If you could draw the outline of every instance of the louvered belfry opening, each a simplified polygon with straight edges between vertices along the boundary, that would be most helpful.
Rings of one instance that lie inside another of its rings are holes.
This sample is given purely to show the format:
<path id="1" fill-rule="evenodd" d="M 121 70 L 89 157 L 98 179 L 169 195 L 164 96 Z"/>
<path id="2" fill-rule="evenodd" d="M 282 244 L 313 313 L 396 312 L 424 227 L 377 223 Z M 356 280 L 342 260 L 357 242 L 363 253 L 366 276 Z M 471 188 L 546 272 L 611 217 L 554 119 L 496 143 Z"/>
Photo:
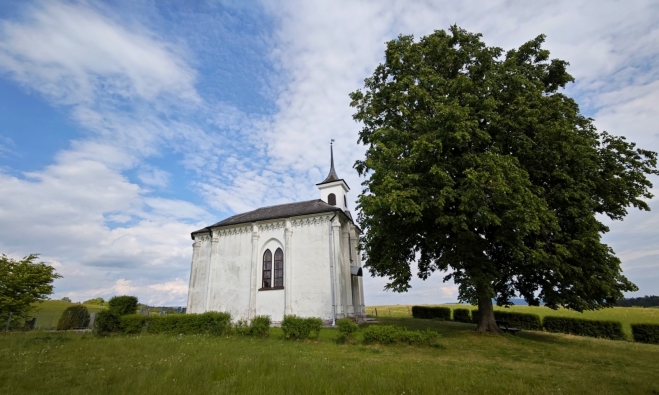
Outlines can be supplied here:
<path id="1" fill-rule="evenodd" d="M 334 193 L 330 193 L 328 196 L 328 204 L 333 205 L 331 206 L 336 206 L 336 195 Z"/>

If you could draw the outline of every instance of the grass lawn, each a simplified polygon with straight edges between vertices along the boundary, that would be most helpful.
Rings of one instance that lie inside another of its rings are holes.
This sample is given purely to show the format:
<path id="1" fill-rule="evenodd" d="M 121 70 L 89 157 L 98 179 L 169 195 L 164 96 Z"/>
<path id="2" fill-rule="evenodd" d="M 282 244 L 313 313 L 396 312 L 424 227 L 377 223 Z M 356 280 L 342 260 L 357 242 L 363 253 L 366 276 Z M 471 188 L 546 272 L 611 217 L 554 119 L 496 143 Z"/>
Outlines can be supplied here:
<path id="1" fill-rule="evenodd" d="M 38 310 L 31 313 L 29 317 L 36 317 L 35 328 L 44 329 L 51 329 L 56 327 L 63 311 L 67 308 L 77 304 L 56 300 L 48 300 L 41 303 L 34 303 L 38 308 Z M 105 306 L 83 304 L 90 313 L 98 312 L 106 308 Z"/>
<path id="2" fill-rule="evenodd" d="M 563 316 L 595 320 L 620 321 L 623 326 L 623 331 L 630 341 L 632 338 L 630 324 L 637 323 L 648 323 L 659 324 L 659 308 L 621 307 L 608 308 L 594 311 L 586 311 L 582 313 L 566 309 L 553 310 L 547 307 L 525 306 L 512 306 L 509 308 L 494 306 L 496 310 L 536 314 L 542 317 L 549 316 Z M 410 313 L 412 305 L 392 305 L 390 306 L 367 306 L 366 311 L 369 316 L 375 317 L 375 310 L 377 309 L 379 317 L 411 317 Z M 455 304 L 448 304 L 444 305 L 437 305 L 451 308 L 452 309 L 460 308 L 477 309 L 476 306 Z"/>
<path id="3" fill-rule="evenodd" d="M 523 331 L 516 336 L 481 334 L 473 332 L 473 325 L 402 317 L 383 317 L 380 324 L 393 324 L 415 329 L 434 329 L 441 333 L 440 347 L 419 346 L 339 345 L 334 342 L 337 332 L 332 329 L 322 329 L 320 339 L 305 341 L 285 341 L 280 329 L 272 327 L 270 338 L 147 335 L 98 338 L 84 334 L 35 332 L 0 335 L 0 394 L 212 394 L 219 393 L 280 394 L 441 394 L 659 394 L 659 346 L 621 341 L 613 341 L 539 332 Z"/>

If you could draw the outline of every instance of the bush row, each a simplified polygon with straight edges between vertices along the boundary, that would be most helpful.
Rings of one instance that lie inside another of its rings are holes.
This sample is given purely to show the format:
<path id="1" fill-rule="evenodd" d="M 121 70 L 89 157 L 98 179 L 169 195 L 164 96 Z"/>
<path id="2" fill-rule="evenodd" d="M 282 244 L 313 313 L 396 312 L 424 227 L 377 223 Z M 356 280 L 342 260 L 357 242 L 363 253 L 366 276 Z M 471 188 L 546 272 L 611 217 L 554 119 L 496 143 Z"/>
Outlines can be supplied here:
<path id="1" fill-rule="evenodd" d="M 312 331 L 316 331 L 316 337 L 318 336 L 323 324 L 322 320 L 319 318 L 304 318 L 293 315 L 285 315 L 281 325 L 283 331 L 286 338 L 295 339 L 308 339 Z"/>
<path id="2" fill-rule="evenodd" d="M 447 307 L 438 307 L 416 306 L 412 306 L 412 315 L 414 318 L 427 319 L 436 319 L 451 320 L 451 309 Z"/>
<path id="3" fill-rule="evenodd" d="M 634 340 L 638 342 L 659 344 L 659 324 L 632 324 L 631 327 Z"/>
<path id="4" fill-rule="evenodd" d="M 624 339 L 621 323 L 612 321 L 599 321 L 568 317 L 547 316 L 542 319 L 539 315 L 523 313 L 502 311 L 494 311 L 495 320 L 507 322 L 512 327 L 529 330 L 544 330 L 552 332 L 611 339 L 615 340 Z M 659 343 L 659 325 L 633 324 L 632 329 L 635 341 L 655 343 Z M 453 314 L 453 321 L 478 323 L 480 311 L 467 309 L 454 309 Z"/>

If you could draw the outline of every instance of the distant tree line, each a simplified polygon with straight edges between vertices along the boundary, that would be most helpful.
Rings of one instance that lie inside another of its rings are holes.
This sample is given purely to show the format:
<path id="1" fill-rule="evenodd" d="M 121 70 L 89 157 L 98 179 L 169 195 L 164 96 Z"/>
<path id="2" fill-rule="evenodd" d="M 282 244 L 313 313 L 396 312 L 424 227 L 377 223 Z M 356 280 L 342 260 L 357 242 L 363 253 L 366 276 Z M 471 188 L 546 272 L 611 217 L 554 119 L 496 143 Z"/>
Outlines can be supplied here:
<path id="1" fill-rule="evenodd" d="M 643 307 L 650 307 L 659 306 L 659 296 L 654 295 L 650 296 L 646 296 L 642 297 L 632 298 L 625 298 L 619 301 L 618 300 L 618 305 L 622 307 L 630 307 L 634 306 Z"/>

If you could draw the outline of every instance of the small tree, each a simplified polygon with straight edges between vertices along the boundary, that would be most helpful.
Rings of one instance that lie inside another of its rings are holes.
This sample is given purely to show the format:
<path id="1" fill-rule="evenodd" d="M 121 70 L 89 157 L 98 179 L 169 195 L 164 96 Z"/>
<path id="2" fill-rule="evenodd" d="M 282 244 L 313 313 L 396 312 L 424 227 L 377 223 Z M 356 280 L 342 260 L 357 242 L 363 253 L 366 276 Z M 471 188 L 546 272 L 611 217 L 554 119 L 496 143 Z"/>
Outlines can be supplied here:
<path id="1" fill-rule="evenodd" d="M 133 296 L 116 296 L 111 298 L 108 302 L 108 307 L 109 311 L 119 316 L 131 314 L 135 314 L 137 310 L 138 298 Z"/>
<path id="2" fill-rule="evenodd" d="M 97 297 L 99 298 L 95 298 L 84 301 L 83 304 L 87 304 L 98 305 L 102 306 L 105 304 L 105 300 L 101 297 Z"/>
<path id="3" fill-rule="evenodd" d="M 417 261 L 419 278 L 426 279 L 436 270 L 449 272 L 443 280 L 452 279 L 459 287 L 459 299 L 479 306 L 478 331 L 500 332 L 494 320 L 492 298 L 500 305 L 510 304 L 510 298 L 520 294 L 530 305 L 538 305 L 541 299 L 550 308 L 562 306 L 580 311 L 615 305 L 625 291 L 637 291 L 637 287 L 621 274 L 620 262 L 611 248 L 601 242 L 601 235 L 609 230 L 597 217 L 598 213 L 617 221 L 624 218 L 630 205 L 647 211 L 651 185 L 646 175 L 657 174 L 657 153 L 641 149 L 620 137 L 597 131 L 591 119 L 582 115 L 576 102 L 558 90 L 573 80 L 564 60 L 549 60 L 549 51 L 542 48 L 545 36 L 539 36 L 518 48 L 504 52 L 501 48 L 485 46 L 479 33 L 475 35 L 452 25 L 449 32 L 439 30 L 415 43 L 413 36 L 401 36 L 387 44 L 384 61 L 365 82 L 365 89 L 351 93 L 354 118 L 363 124 L 358 140 L 367 146 L 365 158 L 354 165 L 361 175 L 367 177 L 359 202 L 359 223 L 365 231 L 360 242 L 371 273 L 391 279 L 385 288 L 404 293 L 410 288 L 411 264 Z"/>
<path id="4" fill-rule="evenodd" d="M 53 293 L 53 281 L 61 276 L 55 272 L 54 268 L 42 262 L 35 262 L 38 258 L 39 254 L 31 254 L 20 260 L 14 260 L 1 253 L 0 258 L 0 322 L 4 324 L 8 320 L 10 312 L 13 317 L 24 320 L 30 312 L 36 310 L 35 302 L 40 302 L 47 299 L 47 296 Z"/>
<path id="5" fill-rule="evenodd" d="M 64 297 L 60 299 L 61 301 L 65 302 L 72 303 L 71 299 L 68 297 Z"/>
<path id="6" fill-rule="evenodd" d="M 85 328 L 89 325 L 90 319 L 90 315 L 86 307 L 79 305 L 75 305 L 69 307 L 65 309 L 60 318 L 57 325 L 57 330 L 67 330 L 79 328 Z"/>

